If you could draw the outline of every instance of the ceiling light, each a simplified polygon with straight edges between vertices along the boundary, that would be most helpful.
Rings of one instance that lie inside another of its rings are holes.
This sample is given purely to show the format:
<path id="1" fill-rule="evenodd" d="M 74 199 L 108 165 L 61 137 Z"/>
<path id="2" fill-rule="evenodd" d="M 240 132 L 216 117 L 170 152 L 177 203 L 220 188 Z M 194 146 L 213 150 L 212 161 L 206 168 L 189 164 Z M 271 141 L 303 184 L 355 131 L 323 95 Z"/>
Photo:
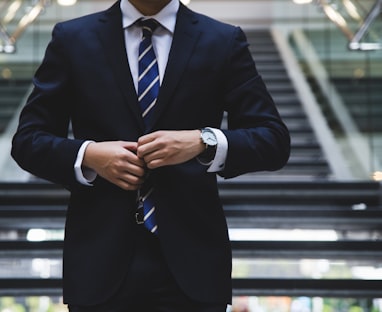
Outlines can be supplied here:
<path id="1" fill-rule="evenodd" d="M 377 171 L 373 173 L 373 179 L 376 181 L 382 181 L 382 171 Z"/>
<path id="2" fill-rule="evenodd" d="M 354 20 L 361 21 L 362 19 L 355 5 L 349 0 L 343 0 L 343 4 L 346 9 L 347 10 L 349 14 Z"/>
<path id="3" fill-rule="evenodd" d="M 307 4 L 312 3 L 312 0 L 294 0 L 292 1 L 296 4 Z"/>
<path id="4" fill-rule="evenodd" d="M 6 5 L 3 8 L 5 13 L 3 19 L 0 20 L 0 53 L 14 53 L 16 49 L 15 45 L 17 40 L 30 24 L 34 22 L 37 17 L 43 12 L 45 8 L 50 2 L 50 0 L 36 0 L 30 2 L 24 2 L 20 0 L 14 0 L 12 1 L 8 1 Z M 11 22 L 16 25 L 15 29 L 11 32 L 8 26 Z"/>
<path id="5" fill-rule="evenodd" d="M 5 15 L 2 21 L 2 24 L 5 25 L 12 21 L 22 4 L 22 2 L 21 0 L 17 0 L 10 4 L 10 5 L 7 10 Z"/>
<path id="6" fill-rule="evenodd" d="M 76 4 L 77 0 L 57 0 L 57 3 L 62 6 L 71 6 Z"/>
<path id="7" fill-rule="evenodd" d="M 329 18 L 331 20 L 335 23 L 341 27 L 345 27 L 347 26 L 347 22 L 346 21 L 341 14 L 334 9 L 331 5 L 325 5 L 323 8 L 324 11 Z"/>

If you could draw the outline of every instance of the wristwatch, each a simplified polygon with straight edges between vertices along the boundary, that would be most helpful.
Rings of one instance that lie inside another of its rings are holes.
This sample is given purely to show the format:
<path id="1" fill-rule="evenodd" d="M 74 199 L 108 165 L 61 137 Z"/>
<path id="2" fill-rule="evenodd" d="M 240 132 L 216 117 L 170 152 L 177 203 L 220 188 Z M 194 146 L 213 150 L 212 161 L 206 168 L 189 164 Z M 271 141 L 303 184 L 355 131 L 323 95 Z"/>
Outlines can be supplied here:
<path id="1" fill-rule="evenodd" d="M 202 141 L 205 145 L 205 150 L 199 157 L 208 162 L 213 160 L 215 156 L 218 142 L 215 134 L 211 129 L 207 128 L 202 128 L 203 129 L 200 129 L 201 133 L 200 137 Z"/>

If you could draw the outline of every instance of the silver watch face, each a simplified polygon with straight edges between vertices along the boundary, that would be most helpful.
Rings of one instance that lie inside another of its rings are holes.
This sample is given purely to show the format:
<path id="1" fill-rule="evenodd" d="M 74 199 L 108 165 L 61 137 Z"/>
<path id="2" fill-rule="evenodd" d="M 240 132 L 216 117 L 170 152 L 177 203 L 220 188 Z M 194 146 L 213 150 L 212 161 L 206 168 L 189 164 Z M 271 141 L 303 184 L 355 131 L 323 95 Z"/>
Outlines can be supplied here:
<path id="1" fill-rule="evenodd" d="M 204 143 L 210 146 L 214 146 L 217 145 L 217 140 L 215 135 L 212 131 L 208 130 L 203 130 L 202 133 L 202 138 Z"/>

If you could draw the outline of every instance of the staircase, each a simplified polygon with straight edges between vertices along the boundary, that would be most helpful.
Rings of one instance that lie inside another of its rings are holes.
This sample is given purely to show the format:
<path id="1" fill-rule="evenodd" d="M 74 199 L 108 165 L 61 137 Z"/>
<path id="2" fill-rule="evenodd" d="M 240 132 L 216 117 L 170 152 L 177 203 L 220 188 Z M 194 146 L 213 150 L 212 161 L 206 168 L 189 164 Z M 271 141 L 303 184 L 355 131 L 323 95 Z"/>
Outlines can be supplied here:
<path id="1" fill-rule="evenodd" d="M 10 80 L 6 79 L 0 79 L 0 135 L 2 134 L 10 121 L 19 107 L 31 84 L 31 79 L 14 79 Z"/>
<path id="2" fill-rule="evenodd" d="M 300 102 L 289 78 L 274 42 L 269 31 L 247 31 L 247 38 L 250 45 L 250 50 L 254 58 L 259 72 L 262 76 L 274 100 L 279 111 L 291 134 L 291 155 L 288 163 L 283 169 L 273 173 L 266 173 L 262 175 L 256 174 L 251 174 L 249 179 L 270 180 L 327 180 L 331 174 L 330 169 L 322 150 L 303 110 Z"/>
<path id="3" fill-rule="evenodd" d="M 269 270 L 273 267 L 271 262 L 277 259 L 330 259 L 338 261 L 358 261 L 377 266 L 382 256 L 382 225 L 381 192 L 380 185 L 373 182 L 343 183 L 335 182 L 237 182 L 233 181 L 220 182 L 220 192 L 229 227 L 234 228 L 279 229 L 333 229 L 338 231 L 338 240 L 332 241 L 305 240 L 295 241 L 261 240 L 232 240 L 233 253 L 234 259 L 267 260 L 270 264 L 265 269 Z M 58 186 L 46 183 L 23 183 L 21 184 L 0 184 L 0 251 L 0 296 L 16 295 L 27 296 L 38 295 L 61 296 L 62 238 L 51 238 L 46 241 L 33 241 L 27 240 L 28 229 L 41 228 L 63 233 L 68 195 L 67 191 Z M 273 296 L 347 296 L 378 297 L 382 292 L 382 282 L 377 280 L 363 280 L 348 278 L 338 278 L 310 279 L 303 275 L 285 276 L 285 272 L 280 276 L 274 272 L 265 272 L 263 267 L 253 265 L 248 277 L 234 276 L 233 282 L 235 295 Z M 375 232 L 374 238 L 370 240 L 361 240 L 353 236 L 355 232 Z M 31 265 L 35 259 L 40 259 L 45 266 Z M 362 202 L 363 209 L 357 209 Z"/>

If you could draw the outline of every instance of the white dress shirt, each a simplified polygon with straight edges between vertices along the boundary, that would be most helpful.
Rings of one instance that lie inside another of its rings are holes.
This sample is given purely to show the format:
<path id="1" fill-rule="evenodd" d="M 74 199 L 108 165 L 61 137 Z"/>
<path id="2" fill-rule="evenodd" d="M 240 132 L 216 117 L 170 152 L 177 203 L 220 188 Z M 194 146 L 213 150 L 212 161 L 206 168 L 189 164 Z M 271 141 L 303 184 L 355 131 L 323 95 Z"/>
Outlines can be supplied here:
<path id="1" fill-rule="evenodd" d="M 120 4 L 123 18 L 122 22 L 125 33 L 126 50 L 131 73 L 136 90 L 138 90 L 138 56 L 139 46 L 142 36 L 142 29 L 134 23 L 140 19 L 153 18 L 159 22 L 161 26 L 156 29 L 152 36 L 153 47 L 157 58 L 160 80 L 162 83 L 172 42 L 176 21 L 176 17 L 180 4 L 178 0 L 172 0 L 159 12 L 153 16 L 144 16 L 127 0 L 122 0 Z M 211 162 L 205 165 L 209 165 L 208 172 L 217 172 L 223 170 L 228 148 L 228 142 L 223 132 L 218 129 L 210 128 L 214 133 L 218 142 L 215 157 Z M 76 177 L 79 182 L 86 185 L 90 185 L 96 177 L 95 172 L 81 166 L 86 148 L 91 141 L 85 141 L 81 147 L 78 153 L 74 168 Z"/>

